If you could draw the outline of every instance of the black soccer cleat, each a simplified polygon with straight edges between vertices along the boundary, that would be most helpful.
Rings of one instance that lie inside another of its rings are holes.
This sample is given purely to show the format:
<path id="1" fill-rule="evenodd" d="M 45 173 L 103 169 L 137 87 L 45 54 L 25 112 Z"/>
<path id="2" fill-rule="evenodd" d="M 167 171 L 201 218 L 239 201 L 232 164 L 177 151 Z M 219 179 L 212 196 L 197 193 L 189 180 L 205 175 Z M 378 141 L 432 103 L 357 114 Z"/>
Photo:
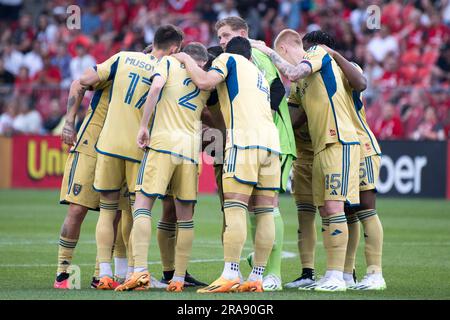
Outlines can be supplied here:
<path id="1" fill-rule="evenodd" d="M 200 286 L 201 287 L 205 287 L 209 285 L 196 279 L 190 274 L 186 271 L 185 278 L 184 286 L 187 287 L 196 287 Z M 160 281 L 161 282 L 167 284 L 169 284 L 170 280 L 173 278 L 174 272 L 175 271 L 165 271 L 163 272 L 163 276 Z"/>
<path id="2" fill-rule="evenodd" d="M 95 276 L 94 278 L 93 276 L 90 286 L 92 289 L 96 289 L 99 283 L 99 278 L 98 280 Z"/>

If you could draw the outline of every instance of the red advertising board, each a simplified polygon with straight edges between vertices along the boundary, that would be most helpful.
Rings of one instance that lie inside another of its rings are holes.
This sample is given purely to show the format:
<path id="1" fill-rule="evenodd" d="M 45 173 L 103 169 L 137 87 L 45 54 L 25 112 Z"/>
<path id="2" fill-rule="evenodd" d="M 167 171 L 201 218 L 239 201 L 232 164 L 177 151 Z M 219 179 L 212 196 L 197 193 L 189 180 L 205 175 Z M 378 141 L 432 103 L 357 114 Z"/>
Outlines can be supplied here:
<path id="1" fill-rule="evenodd" d="M 12 176 L 11 183 L 13 188 L 60 188 L 66 160 L 68 155 L 67 151 L 67 147 L 62 145 L 60 137 L 54 136 L 17 136 L 13 137 L 12 150 Z"/>
<path id="2" fill-rule="evenodd" d="M 60 188 L 64 172 L 65 164 L 68 154 L 68 150 L 67 146 L 61 143 L 60 137 L 54 136 L 16 136 L 12 138 L 12 168 L 11 187 L 16 188 Z M 212 159 L 204 154 L 199 184 L 199 192 L 208 193 L 215 192 L 216 188 Z"/>

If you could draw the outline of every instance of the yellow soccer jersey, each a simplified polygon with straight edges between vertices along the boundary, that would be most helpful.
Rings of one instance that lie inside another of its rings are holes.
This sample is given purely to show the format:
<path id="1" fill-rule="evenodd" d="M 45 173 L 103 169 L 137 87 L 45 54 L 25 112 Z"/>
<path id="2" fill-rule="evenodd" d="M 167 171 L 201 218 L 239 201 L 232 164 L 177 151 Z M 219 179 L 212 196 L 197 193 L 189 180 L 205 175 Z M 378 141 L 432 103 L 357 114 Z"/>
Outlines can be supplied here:
<path id="1" fill-rule="evenodd" d="M 376 154 L 381 156 L 381 150 L 375 136 L 371 130 L 367 122 L 366 117 L 364 105 L 362 101 L 362 93 L 356 91 L 351 88 L 341 69 L 340 68 L 341 75 L 344 80 L 344 84 L 347 91 L 348 98 L 351 100 L 353 106 L 351 114 L 352 120 L 358 136 L 361 146 L 361 152 L 364 157 L 367 157 Z M 356 64 L 354 64 L 358 69 L 362 73 L 363 73 L 362 69 Z"/>
<path id="2" fill-rule="evenodd" d="M 166 82 L 162 90 L 160 98 L 156 106 L 150 126 L 150 149 L 171 154 L 188 159 L 197 164 L 201 148 L 201 113 L 210 95 L 209 91 L 203 91 L 198 89 L 189 76 L 184 66 L 177 59 L 170 57 L 163 57 L 155 70 L 154 77 L 161 76 Z"/>
<path id="3" fill-rule="evenodd" d="M 302 126 L 295 131 L 295 138 L 296 142 L 297 156 L 299 156 L 302 152 L 308 155 L 313 154 L 313 149 L 310 134 L 309 135 L 308 120 Z M 290 94 L 288 98 L 288 105 L 299 109 L 302 113 L 305 112 L 302 106 L 300 101 L 299 101 L 296 93 L 297 87 L 297 83 L 292 83 L 291 86 Z"/>
<path id="4" fill-rule="evenodd" d="M 112 81 L 111 90 L 111 95 L 107 115 L 96 148 L 97 152 L 116 157 L 136 162 L 140 162 L 143 156 L 143 151 L 139 149 L 136 143 L 136 139 L 139 128 L 144 106 L 151 83 L 151 77 L 158 62 L 158 59 L 151 55 L 138 52 L 129 52 L 123 51 L 116 54 L 104 62 L 96 66 L 96 69 L 101 81 Z"/>
<path id="5" fill-rule="evenodd" d="M 313 46 L 307 51 L 302 62 L 309 64 L 313 73 L 306 78 L 298 81 L 296 93 L 307 115 L 309 131 L 311 136 L 313 148 L 315 154 L 326 148 L 326 145 L 338 142 L 345 144 L 359 144 L 358 137 L 351 118 L 349 101 L 346 92 L 341 74 L 336 63 L 324 49 L 318 46 Z"/>
<path id="6" fill-rule="evenodd" d="M 270 99 L 269 86 L 263 75 L 256 66 L 244 57 L 240 55 L 234 54 L 223 53 L 213 61 L 211 69 L 216 71 L 222 76 L 225 81 L 220 83 L 217 87 L 219 101 L 227 130 L 226 149 L 233 147 L 244 149 L 249 149 L 253 148 L 262 149 L 266 149 L 276 153 L 280 153 L 280 143 L 277 129 L 273 121 L 270 106 Z"/>
<path id="7" fill-rule="evenodd" d="M 71 148 L 71 152 L 78 152 L 95 157 L 96 156 L 95 145 L 97 142 L 104 123 L 108 108 L 110 96 L 111 81 L 100 82 L 94 89 L 95 90 L 83 122 L 78 132 L 77 141 L 76 145 Z"/>

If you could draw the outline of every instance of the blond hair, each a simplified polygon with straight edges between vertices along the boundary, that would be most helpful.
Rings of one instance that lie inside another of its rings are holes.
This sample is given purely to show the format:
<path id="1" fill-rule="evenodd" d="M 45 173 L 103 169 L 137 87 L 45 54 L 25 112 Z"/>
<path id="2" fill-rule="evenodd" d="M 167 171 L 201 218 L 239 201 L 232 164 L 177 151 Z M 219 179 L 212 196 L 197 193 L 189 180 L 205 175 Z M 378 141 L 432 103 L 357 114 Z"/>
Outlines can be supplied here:
<path id="1" fill-rule="evenodd" d="M 279 33 L 274 42 L 274 48 L 276 49 L 280 44 L 288 41 L 292 43 L 292 42 L 300 46 L 302 46 L 302 40 L 299 34 L 299 33 L 292 29 L 284 29 Z"/>

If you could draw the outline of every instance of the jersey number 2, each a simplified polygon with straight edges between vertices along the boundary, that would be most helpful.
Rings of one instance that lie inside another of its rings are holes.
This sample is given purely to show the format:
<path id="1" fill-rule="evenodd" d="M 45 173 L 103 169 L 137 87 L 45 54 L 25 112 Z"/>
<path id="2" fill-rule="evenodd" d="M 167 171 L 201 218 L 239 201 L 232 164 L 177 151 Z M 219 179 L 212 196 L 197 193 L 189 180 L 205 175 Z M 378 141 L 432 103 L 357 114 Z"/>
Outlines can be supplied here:
<path id="1" fill-rule="evenodd" d="M 195 89 L 189 93 L 183 96 L 178 100 L 178 104 L 183 107 L 187 108 L 194 111 L 196 110 L 197 106 L 193 104 L 189 101 L 195 98 L 200 94 L 200 91 L 195 85 Z M 184 85 L 187 86 L 192 82 L 191 78 L 186 78 L 183 82 Z"/>

